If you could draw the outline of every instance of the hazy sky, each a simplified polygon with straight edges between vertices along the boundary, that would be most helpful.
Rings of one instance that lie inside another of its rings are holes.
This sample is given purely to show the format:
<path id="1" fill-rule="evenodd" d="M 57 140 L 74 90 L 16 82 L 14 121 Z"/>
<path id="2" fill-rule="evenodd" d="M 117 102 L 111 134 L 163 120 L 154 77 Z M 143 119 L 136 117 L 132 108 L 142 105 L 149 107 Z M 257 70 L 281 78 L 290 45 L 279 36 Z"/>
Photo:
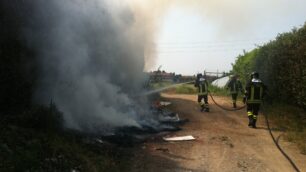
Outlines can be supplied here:
<path id="1" fill-rule="evenodd" d="M 191 5 L 186 3 L 176 3 L 174 0 L 164 13 L 163 17 L 160 18 L 158 30 L 155 41 L 156 47 L 154 51 L 157 53 L 156 69 L 160 65 L 162 65 L 162 70 L 185 74 L 194 74 L 198 72 L 203 72 L 204 68 L 208 71 L 230 71 L 231 65 L 239 54 L 242 54 L 243 50 L 250 50 L 276 37 L 278 33 L 290 31 L 294 27 L 301 27 L 306 20 L 306 0 L 221 0 L 214 2 L 207 3 L 203 0 Z"/>

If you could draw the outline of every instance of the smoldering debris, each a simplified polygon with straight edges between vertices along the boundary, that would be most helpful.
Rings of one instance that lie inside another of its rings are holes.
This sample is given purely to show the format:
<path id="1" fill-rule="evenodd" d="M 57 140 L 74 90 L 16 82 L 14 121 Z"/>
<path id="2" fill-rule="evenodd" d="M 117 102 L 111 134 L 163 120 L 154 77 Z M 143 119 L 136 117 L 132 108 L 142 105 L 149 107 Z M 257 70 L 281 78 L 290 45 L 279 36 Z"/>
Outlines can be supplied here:
<path id="1" fill-rule="evenodd" d="M 141 143 L 152 137 L 153 137 L 158 133 L 166 132 L 167 133 L 181 130 L 180 126 L 184 124 L 190 120 L 186 119 L 180 119 L 179 115 L 166 109 L 162 108 L 158 108 L 154 107 L 155 108 L 151 108 L 151 112 L 155 118 L 155 123 L 149 123 L 151 124 L 146 123 L 142 123 L 142 127 L 124 127 L 116 128 L 113 132 L 106 135 L 101 136 L 102 140 L 106 140 L 106 141 L 120 145 L 125 145 L 129 146 L 134 144 Z"/>

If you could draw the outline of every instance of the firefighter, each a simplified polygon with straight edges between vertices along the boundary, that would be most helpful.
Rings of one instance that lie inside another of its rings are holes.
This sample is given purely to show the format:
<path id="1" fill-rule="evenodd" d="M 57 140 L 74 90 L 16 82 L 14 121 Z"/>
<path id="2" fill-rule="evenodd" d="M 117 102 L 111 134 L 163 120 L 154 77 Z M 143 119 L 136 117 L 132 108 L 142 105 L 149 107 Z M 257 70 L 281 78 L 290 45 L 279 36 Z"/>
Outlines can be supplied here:
<path id="1" fill-rule="evenodd" d="M 251 79 L 247 84 L 245 90 L 245 101 L 247 105 L 247 114 L 249 119 L 249 123 L 248 126 L 251 127 L 256 128 L 256 123 L 259 109 L 266 91 L 266 87 L 263 82 L 259 79 L 259 73 L 257 72 L 253 72 L 251 75 Z"/>
<path id="2" fill-rule="evenodd" d="M 201 112 L 206 111 L 204 112 L 209 112 L 208 99 L 208 83 L 206 79 L 205 81 L 205 79 L 201 74 L 196 78 L 198 78 L 195 83 L 195 87 L 199 88 L 198 89 L 198 103 L 199 103 L 201 108 Z"/>
<path id="3" fill-rule="evenodd" d="M 228 91 L 229 89 L 232 96 L 233 109 L 234 108 L 238 107 L 236 105 L 237 98 L 239 91 L 243 94 L 244 93 L 242 85 L 239 79 L 239 76 L 238 75 L 234 75 L 228 82 L 226 85 L 226 88 Z"/>

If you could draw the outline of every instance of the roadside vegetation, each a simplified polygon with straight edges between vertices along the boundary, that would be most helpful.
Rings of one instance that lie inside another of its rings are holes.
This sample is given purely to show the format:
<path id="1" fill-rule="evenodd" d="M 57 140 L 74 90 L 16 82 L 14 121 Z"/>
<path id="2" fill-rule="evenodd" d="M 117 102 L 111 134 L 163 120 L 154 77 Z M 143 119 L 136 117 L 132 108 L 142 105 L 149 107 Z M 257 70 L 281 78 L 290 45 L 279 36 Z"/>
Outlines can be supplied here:
<path id="1" fill-rule="evenodd" d="M 197 94 L 198 92 L 197 88 L 194 85 L 194 83 L 187 83 L 189 84 L 185 84 L 177 85 L 173 87 L 166 90 L 166 92 L 170 93 L 181 94 Z M 228 96 L 229 98 L 230 94 L 229 91 L 223 88 L 222 88 L 209 84 L 208 88 L 211 94 L 219 96 Z M 166 82 L 158 82 L 160 83 L 156 83 L 152 84 L 151 88 L 154 89 L 159 89 L 165 87 L 167 87 L 171 85 L 173 85 L 176 83 Z M 240 96 L 242 95 L 240 94 L 239 94 Z"/>
<path id="2" fill-rule="evenodd" d="M 185 84 L 179 85 L 175 87 L 175 93 L 178 94 L 195 94 L 197 93 L 197 89 L 195 88 L 193 83 L 189 84 Z"/>
<path id="3" fill-rule="evenodd" d="M 62 127 L 63 120 L 62 118 L 62 114 L 55 109 L 55 107 L 40 107 L 35 107 L 23 113 L 6 116 L 2 115 L 0 123 L 0 171 L 10 172 L 11 171 L 96 171 L 121 171 L 129 168 L 128 162 L 129 153 L 113 145 L 102 143 L 85 134 L 82 134 L 75 131 L 70 131 Z"/>
<path id="4" fill-rule="evenodd" d="M 184 84 L 180 84 L 166 81 L 163 82 L 153 83 L 150 85 L 150 89 L 154 90 L 155 89 L 159 89 L 167 87 L 169 87 L 168 89 L 164 90 L 169 93 L 182 94 L 195 94 L 197 93 L 197 89 L 195 88 L 193 83 Z M 173 85 L 173 87 L 170 87 L 169 86 Z M 179 85 L 174 85 L 177 84 Z"/>
<path id="5" fill-rule="evenodd" d="M 211 94 L 219 96 L 230 96 L 229 90 L 228 92 L 225 88 L 221 88 L 210 84 L 209 86 L 209 90 L 211 93 Z"/>
<path id="6" fill-rule="evenodd" d="M 301 153 L 306 155 L 306 124 L 305 111 L 298 107 L 286 104 L 281 103 L 277 103 L 275 104 L 271 104 L 266 107 L 265 111 L 268 115 L 269 119 L 273 120 L 274 127 L 278 130 L 282 131 L 286 131 L 284 138 L 289 141 L 292 142 L 296 143 L 297 145 L 300 149 Z"/>
<path id="7" fill-rule="evenodd" d="M 167 89 L 168 94 L 169 93 L 182 94 L 197 94 L 197 92 L 198 92 L 196 87 L 194 87 L 194 83 L 188 83 L 190 84 L 185 84 L 177 85 L 172 88 Z M 229 96 L 229 92 L 223 88 L 221 88 L 214 86 L 210 84 L 209 83 L 209 88 L 208 88 L 210 92 L 214 95 L 223 96 Z M 154 83 L 152 86 L 151 85 L 152 89 L 157 89 L 165 87 L 167 87 L 174 84 L 175 83 L 165 82 L 161 82 L 159 83 Z"/>
<path id="8" fill-rule="evenodd" d="M 149 88 L 153 90 L 162 88 L 167 87 L 174 84 L 173 82 L 168 81 L 165 81 L 161 82 L 151 83 L 149 86 Z"/>
<path id="9" fill-rule="evenodd" d="M 277 127 L 286 131 L 285 137 L 289 141 L 296 142 L 301 149 L 302 153 L 306 154 L 306 73 L 306 24 L 299 29 L 295 28 L 290 32 L 280 34 L 273 40 L 262 46 L 260 46 L 249 52 L 245 52 L 237 57 L 236 61 L 233 65 L 232 73 L 239 74 L 244 85 L 249 78 L 252 71 L 257 71 L 260 73 L 260 77 L 267 86 L 268 88 L 268 95 L 265 100 L 268 111 L 267 111 Z"/>

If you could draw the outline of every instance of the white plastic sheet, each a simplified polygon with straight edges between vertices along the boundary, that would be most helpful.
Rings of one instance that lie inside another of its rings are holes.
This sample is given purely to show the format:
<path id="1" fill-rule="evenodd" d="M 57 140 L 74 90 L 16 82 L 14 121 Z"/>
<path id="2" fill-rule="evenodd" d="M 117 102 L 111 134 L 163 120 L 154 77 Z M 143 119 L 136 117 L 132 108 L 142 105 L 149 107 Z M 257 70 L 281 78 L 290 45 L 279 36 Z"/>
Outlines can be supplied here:
<path id="1" fill-rule="evenodd" d="M 184 141 L 195 140 L 195 138 L 191 135 L 187 135 L 189 136 L 185 136 L 173 137 L 164 137 L 163 140 L 168 141 Z"/>
<path id="2" fill-rule="evenodd" d="M 212 84 L 213 85 L 218 87 L 221 88 L 225 87 L 227 82 L 229 81 L 230 77 L 229 76 L 225 76 L 227 77 L 220 78 L 216 80 L 213 81 Z"/>
<path id="3" fill-rule="evenodd" d="M 171 105 L 171 102 L 169 102 L 161 101 L 160 104 L 162 106 L 166 106 Z"/>

